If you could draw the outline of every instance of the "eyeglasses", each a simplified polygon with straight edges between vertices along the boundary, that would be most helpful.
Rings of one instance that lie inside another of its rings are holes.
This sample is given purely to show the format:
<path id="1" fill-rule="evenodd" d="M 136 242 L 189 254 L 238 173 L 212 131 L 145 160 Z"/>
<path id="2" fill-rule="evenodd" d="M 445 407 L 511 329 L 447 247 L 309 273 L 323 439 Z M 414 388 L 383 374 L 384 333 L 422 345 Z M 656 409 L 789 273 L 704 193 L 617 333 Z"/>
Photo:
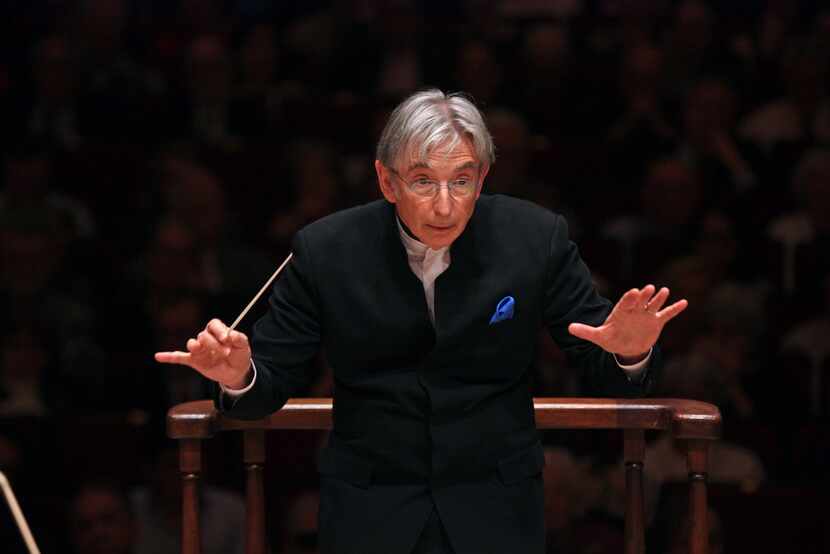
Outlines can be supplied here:
<path id="1" fill-rule="evenodd" d="M 398 172 L 390 168 L 389 171 L 405 184 L 411 192 L 420 197 L 429 198 L 436 196 L 441 186 L 441 182 L 423 177 L 420 177 L 408 182 L 403 179 Z M 468 178 L 462 178 L 451 181 L 447 181 L 446 184 L 448 191 L 453 198 L 465 198 L 470 196 L 474 193 L 476 186 L 476 181 Z"/>

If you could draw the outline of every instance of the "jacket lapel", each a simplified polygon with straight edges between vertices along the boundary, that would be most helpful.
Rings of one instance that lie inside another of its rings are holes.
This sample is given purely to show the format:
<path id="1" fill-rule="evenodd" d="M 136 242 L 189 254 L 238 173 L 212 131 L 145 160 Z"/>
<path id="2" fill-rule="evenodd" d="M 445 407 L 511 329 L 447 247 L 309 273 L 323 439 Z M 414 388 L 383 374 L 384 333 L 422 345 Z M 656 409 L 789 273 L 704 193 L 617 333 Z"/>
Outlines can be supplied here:
<path id="1" fill-rule="evenodd" d="M 397 294 L 393 295 L 402 299 L 402 306 L 389 306 L 389 309 L 402 310 L 410 315 L 420 324 L 432 327 L 429 316 L 422 283 L 412 271 L 409 265 L 408 257 L 397 227 L 394 205 L 385 201 L 380 216 L 382 220 L 380 242 L 378 250 L 380 254 L 378 266 L 374 270 L 373 287 L 393 287 Z"/>
<path id="2" fill-rule="evenodd" d="M 450 266 L 436 281 L 435 291 L 436 331 L 439 345 L 452 336 L 457 336 L 469 324 L 470 318 L 475 317 L 475 294 L 480 289 L 479 284 L 483 274 L 483 253 L 479 251 L 479 242 L 477 238 L 477 228 L 480 221 L 478 206 L 463 232 L 451 246 L 451 259 Z"/>

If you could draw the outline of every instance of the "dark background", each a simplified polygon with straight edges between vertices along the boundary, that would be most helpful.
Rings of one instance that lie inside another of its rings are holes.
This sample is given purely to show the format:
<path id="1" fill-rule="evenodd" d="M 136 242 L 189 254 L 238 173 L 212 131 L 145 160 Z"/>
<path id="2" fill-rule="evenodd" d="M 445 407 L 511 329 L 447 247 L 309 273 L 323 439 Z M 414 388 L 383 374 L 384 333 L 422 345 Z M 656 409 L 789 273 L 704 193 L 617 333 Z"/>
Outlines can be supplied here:
<path id="1" fill-rule="evenodd" d="M 691 305 L 663 334 L 667 365 L 658 394 L 716 402 L 724 416 L 724 439 L 712 453 L 713 552 L 827 552 L 830 385 L 830 102 L 830 10 L 818 1 L 527 0 L 414 2 L 357 0 L 302 2 L 191 0 L 6 1 L 0 7 L 0 414 L 0 467 L 9 475 L 44 552 L 165 554 L 176 550 L 178 516 L 176 462 L 162 428 L 165 409 L 181 401 L 207 397 L 206 384 L 191 370 L 154 364 L 153 351 L 179 348 L 213 316 L 231 322 L 285 255 L 295 229 L 330 212 L 379 197 L 373 173 L 373 146 L 387 115 L 402 97 L 426 85 L 470 94 L 488 117 L 498 156 L 484 190 L 516 195 L 563 212 L 602 293 L 615 300 L 630 286 L 666 285 Z M 552 552 L 621 552 L 620 441 L 616 434 L 548 433 L 548 516 Z M 273 553 L 315 553 L 315 452 L 324 436 L 282 432 L 269 436 L 269 521 Z M 664 437 L 653 436 L 647 457 L 650 552 L 677 552 L 684 542 L 685 466 Z M 209 451 L 206 552 L 232 552 L 239 539 L 241 464 L 238 437 L 211 440 Z M 536 396 L 578 395 L 575 374 L 549 339 L 542 336 L 536 373 Z M 308 396 L 330 395 L 330 374 L 322 355 L 311 375 Z M 0 509 L 0 551 L 23 551 L 5 508 Z"/>

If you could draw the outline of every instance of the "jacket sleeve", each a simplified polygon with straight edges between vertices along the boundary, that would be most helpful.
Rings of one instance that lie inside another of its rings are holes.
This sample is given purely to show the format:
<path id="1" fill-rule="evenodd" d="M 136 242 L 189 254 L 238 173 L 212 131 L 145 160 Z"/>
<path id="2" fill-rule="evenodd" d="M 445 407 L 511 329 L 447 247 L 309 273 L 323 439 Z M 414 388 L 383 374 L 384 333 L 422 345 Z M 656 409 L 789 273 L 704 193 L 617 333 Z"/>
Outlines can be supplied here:
<path id="1" fill-rule="evenodd" d="M 597 326 L 602 324 L 612 309 L 612 304 L 596 292 L 589 270 L 579 255 L 576 245 L 569 240 L 567 225 L 563 217 L 557 215 L 550 241 L 544 303 L 544 322 L 551 336 L 564 352 L 570 364 L 579 369 L 583 394 L 618 397 L 635 397 L 644 395 L 652 389 L 661 364 L 661 354 L 657 345 L 653 349 L 651 358 L 639 380 L 630 380 L 611 354 L 590 342 L 575 337 L 568 332 L 568 324 L 576 322 Z"/>
<path id="2" fill-rule="evenodd" d="M 242 396 L 232 399 L 223 395 L 217 385 L 214 395 L 215 405 L 229 416 L 240 419 L 259 419 L 279 410 L 287 400 L 309 385 L 308 367 L 319 350 L 321 338 L 319 298 L 315 283 L 313 264 L 305 236 L 301 230 L 292 241 L 293 258 L 283 273 L 274 283 L 269 299 L 269 311 L 254 324 L 251 340 L 252 358 L 256 366 L 256 378 L 252 388 Z"/>

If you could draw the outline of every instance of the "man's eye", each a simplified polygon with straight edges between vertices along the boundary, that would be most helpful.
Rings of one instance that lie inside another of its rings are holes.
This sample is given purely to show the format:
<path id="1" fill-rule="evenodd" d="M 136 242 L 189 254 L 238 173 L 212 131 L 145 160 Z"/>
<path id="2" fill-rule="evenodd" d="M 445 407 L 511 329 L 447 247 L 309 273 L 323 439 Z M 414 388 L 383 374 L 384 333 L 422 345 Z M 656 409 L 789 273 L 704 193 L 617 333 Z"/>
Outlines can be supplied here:
<path id="1" fill-rule="evenodd" d="M 432 181 L 428 179 L 424 178 L 420 178 L 415 180 L 414 184 L 420 187 L 424 187 L 431 186 Z"/>
<path id="2" fill-rule="evenodd" d="M 460 179 L 455 181 L 454 180 L 454 185 L 458 187 L 464 187 L 468 185 L 469 181 L 470 180 L 464 179 Z"/>

